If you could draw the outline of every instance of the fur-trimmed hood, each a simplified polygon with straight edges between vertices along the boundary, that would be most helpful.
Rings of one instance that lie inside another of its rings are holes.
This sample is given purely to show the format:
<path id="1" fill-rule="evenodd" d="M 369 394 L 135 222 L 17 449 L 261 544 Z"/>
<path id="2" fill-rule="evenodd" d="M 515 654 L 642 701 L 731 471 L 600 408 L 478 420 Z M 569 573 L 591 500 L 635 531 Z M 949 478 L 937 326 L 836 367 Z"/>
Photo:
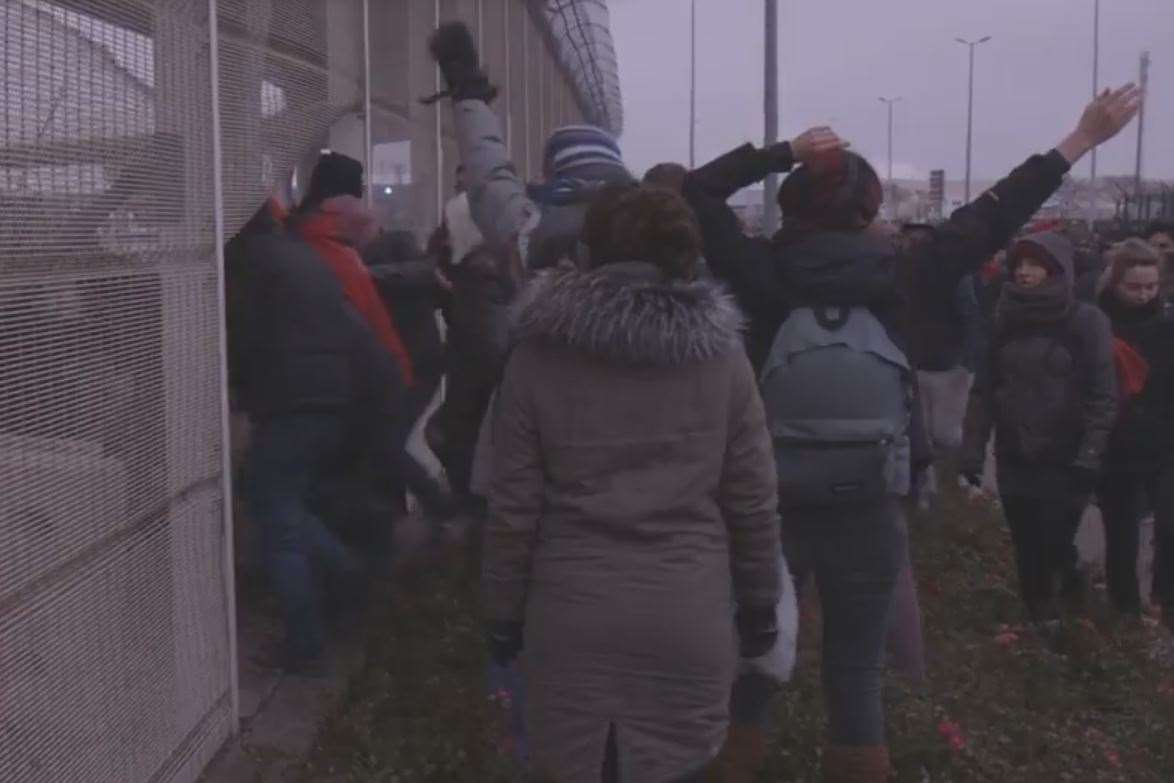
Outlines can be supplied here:
<path id="1" fill-rule="evenodd" d="M 743 317 L 732 297 L 719 285 L 711 281 L 666 281 L 654 265 L 635 262 L 608 265 L 588 272 L 562 268 L 540 272 L 524 289 L 514 310 L 514 340 L 532 340 L 569 347 L 613 363 L 634 366 L 670 367 L 708 360 L 742 349 Z"/>

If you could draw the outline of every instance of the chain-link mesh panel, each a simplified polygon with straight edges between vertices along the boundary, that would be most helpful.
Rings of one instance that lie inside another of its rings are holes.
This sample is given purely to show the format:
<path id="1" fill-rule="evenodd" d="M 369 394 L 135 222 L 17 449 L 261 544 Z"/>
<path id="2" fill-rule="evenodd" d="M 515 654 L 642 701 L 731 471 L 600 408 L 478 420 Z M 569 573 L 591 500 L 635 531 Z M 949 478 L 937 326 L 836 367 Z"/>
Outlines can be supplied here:
<path id="1" fill-rule="evenodd" d="M 511 2 L 509 6 L 509 85 L 510 139 L 511 155 L 523 177 L 532 180 L 534 175 L 529 168 L 529 143 L 527 101 L 529 54 L 532 35 L 532 24 L 528 12 L 519 4 Z"/>
<path id="2" fill-rule="evenodd" d="M 230 731 L 232 720 L 221 473 L 216 281 L 210 113 L 211 99 L 207 3 L 203 0 L 0 0 L 3 100 L 0 152 L 0 780 L 11 783 L 193 780 Z"/>
<path id="3" fill-rule="evenodd" d="M 217 286 L 212 101 L 208 0 L 0 0 L 3 101 L 0 150 L 0 781 L 20 783 L 193 780 L 232 728 L 230 622 L 221 471 L 219 301 Z M 365 162 L 380 224 L 426 234 L 439 222 L 441 202 L 452 192 L 456 153 L 448 105 L 424 106 L 417 99 L 437 91 L 438 75 L 426 44 L 438 20 L 462 19 L 471 25 L 495 83 L 513 157 L 526 177 L 539 178 L 542 145 L 551 128 L 584 117 L 618 130 L 603 71 L 575 50 L 611 46 L 591 2 L 575 3 L 587 21 L 538 0 L 370 0 L 370 146 L 363 111 L 367 94 L 362 0 L 217 0 L 224 224 L 229 236 L 275 191 L 292 203 L 303 194 L 316 153 L 328 146 Z"/>
<path id="4" fill-rule="evenodd" d="M 526 109 L 527 161 L 526 166 L 530 179 L 539 179 L 542 175 L 541 163 L 543 145 L 546 137 L 542 125 L 542 91 L 545 51 L 541 30 L 535 25 L 531 16 L 527 13 L 525 38 L 527 42 L 526 52 L 525 75 L 526 81 L 524 99 Z"/>
<path id="5" fill-rule="evenodd" d="M 564 70 L 573 81 L 586 120 L 619 135 L 623 127 L 622 104 L 618 72 L 618 63 L 611 34 L 607 0 L 532 0 L 544 16 L 554 43 L 555 53 Z"/>
<path id="6" fill-rule="evenodd" d="M 503 130 L 506 134 L 507 148 L 509 141 L 509 118 L 510 88 L 508 66 L 509 51 L 507 33 L 508 18 L 511 4 L 509 0 L 479 0 L 479 14 L 480 48 L 483 67 L 493 84 L 498 85 L 500 94 L 493 106 L 502 121 Z"/>
<path id="7" fill-rule="evenodd" d="M 230 235 L 248 220 L 267 196 L 275 193 L 287 200 L 296 200 L 304 191 L 316 153 L 323 148 L 335 149 L 366 163 L 362 113 L 364 88 L 362 0 L 220 0 L 220 85 L 224 167 L 224 196 L 226 229 Z"/>

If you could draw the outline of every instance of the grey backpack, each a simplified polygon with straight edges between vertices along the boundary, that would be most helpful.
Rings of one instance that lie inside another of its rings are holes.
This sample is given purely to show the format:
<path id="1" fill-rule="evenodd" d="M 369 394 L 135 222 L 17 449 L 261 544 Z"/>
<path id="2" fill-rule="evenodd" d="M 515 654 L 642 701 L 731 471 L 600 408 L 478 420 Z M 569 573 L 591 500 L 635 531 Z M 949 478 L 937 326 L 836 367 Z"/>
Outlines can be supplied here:
<path id="1" fill-rule="evenodd" d="M 862 307 L 817 307 L 796 308 L 779 330 L 761 375 L 761 389 L 775 452 L 782 506 L 834 506 L 875 502 L 890 494 L 903 495 L 909 491 L 911 450 L 909 433 L 912 401 L 912 376 L 909 362 L 871 311 Z"/>

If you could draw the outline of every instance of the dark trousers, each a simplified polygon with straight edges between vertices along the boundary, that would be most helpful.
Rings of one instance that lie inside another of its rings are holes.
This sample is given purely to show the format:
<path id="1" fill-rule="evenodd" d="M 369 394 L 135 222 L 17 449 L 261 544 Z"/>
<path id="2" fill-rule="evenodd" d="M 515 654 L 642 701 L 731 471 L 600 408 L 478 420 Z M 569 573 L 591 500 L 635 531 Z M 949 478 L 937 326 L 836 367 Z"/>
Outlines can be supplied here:
<path id="1" fill-rule="evenodd" d="M 1168 457 L 1159 472 L 1155 487 L 1155 565 L 1153 585 L 1153 599 L 1162 608 L 1164 621 L 1169 629 L 1174 630 L 1174 457 Z"/>
<path id="2" fill-rule="evenodd" d="M 1073 544 L 1086 503 L 1083 498 L 1006 495 L 1002 497 L 1005 516 L 1011 531 L 1015 550 L 1021 597 L 1034 620 L 1052 619 L 1056 614 L 1054 602 L 1056 580 L 1071 573 L 1073 566 Z"/>
<path id="3" fill-rule="evenodd" d="M 486 413 L 498 379 L 498 371 L 473 358 L 455 352 L 448 375 L 444 402 L 436 415 L 439 432 L 439 456 L 446 470 L 453 492 L 465 502 L 471 501 L 472 468 L 482 421 Z"/>
<path id="4" fill-rule="evenodd" d="M 907 539 L 903 508 L 896 497 L 874 505 L 831 509 L 784 510 L 784 546 L 798 586 L 803 584 L 808 574 L 814 575 L 823 613 L 822 667 L 824 693 L 829 720 L 829 740 L 835 745 L 864 746 L 884 744 L 885 736 L 882 685 L 883 664 L 890 611 L 900 571 L 908 564 Z"/>
<path id="5" fill-rule="evenodd" d="M 449 503 L 441 485 L 405 446 L 394 454 L 394 475 L 392 492 L 396 495 L 397 505 L 404 504 L 403 492 L 405 488 L 417 497 L 427 515 L 434 519 L 442 518 L 447 514 Z M 441 380 L 439 376 L 423 376 L 417 378 L 416 383 L 407 393 L 402 412 L 402 434 L 405 441 L 432 402 Z"/>
<path id="6" fill-rule="evenodd" d="M 323 650 L 322 598 L 318 576 L 351 574 L 360 570 L 357 561 L 313 511 L 312 497 L 341 454 L 348 429 L 342 416 L 332 414 L 297 414 L 259 422 L 248 460 L 245 494 L 251 513 L 261 526 L 263 556 L 266 572 L 282 608 L 287 638 L 287 654 L 294 659 L 316 658 Z"/>
<path id="7" fill-rule="evenodd" d="M 1105 564 L 1109 595 L 1118 611 L 1128 613 L 1140 613 L 1141 599 L 1137 570 L 1140 538 L 1140 522 L 1156 506 L 1157 470 L 1150 473 L 1122 472 L 1109 473 L 1102 482 L 1098 490 L 1106 541 L 1106 553 Z"/>
<path id="8" fill-rule="evenodd" d="M 990 440 L 990 430 L 986 423 L 987 416 L 984 411 L 986 403 L 977 379 L 970 396 L 963 424 L 963 441 L 958 458 L 958 472 L 963 475 L 982 476 L 986 465 L 988 444 Z"/>

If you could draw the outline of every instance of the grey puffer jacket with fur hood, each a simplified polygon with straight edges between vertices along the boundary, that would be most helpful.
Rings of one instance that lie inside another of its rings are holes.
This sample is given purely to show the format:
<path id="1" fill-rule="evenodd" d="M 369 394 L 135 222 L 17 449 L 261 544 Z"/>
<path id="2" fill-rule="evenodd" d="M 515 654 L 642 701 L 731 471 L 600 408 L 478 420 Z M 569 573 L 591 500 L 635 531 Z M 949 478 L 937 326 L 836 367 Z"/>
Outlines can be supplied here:
<path id="1" fill-rule="evenodd" d="M 658 781 L 676 780 L 710 762 L 723 742 L 735 662 L 732 604 L 773 607 L 780 590 L 777 563 L 780 550 L 774 458 L 754 377 L 741 343 L 742 317 L 730 297 L 712 282 L 665 282 L 650 264 L 615 264 L 589 272 L 558 270 L 539 274 L 518 301 L 515 346 L 494 409 L 494 463 L 485 554 L 486 603 L 490 621 L 523 621 L 528 722 L 537 769 L 565 783 L 598 783 L 609 727 L 616 731 L 621 780 Z"/>

